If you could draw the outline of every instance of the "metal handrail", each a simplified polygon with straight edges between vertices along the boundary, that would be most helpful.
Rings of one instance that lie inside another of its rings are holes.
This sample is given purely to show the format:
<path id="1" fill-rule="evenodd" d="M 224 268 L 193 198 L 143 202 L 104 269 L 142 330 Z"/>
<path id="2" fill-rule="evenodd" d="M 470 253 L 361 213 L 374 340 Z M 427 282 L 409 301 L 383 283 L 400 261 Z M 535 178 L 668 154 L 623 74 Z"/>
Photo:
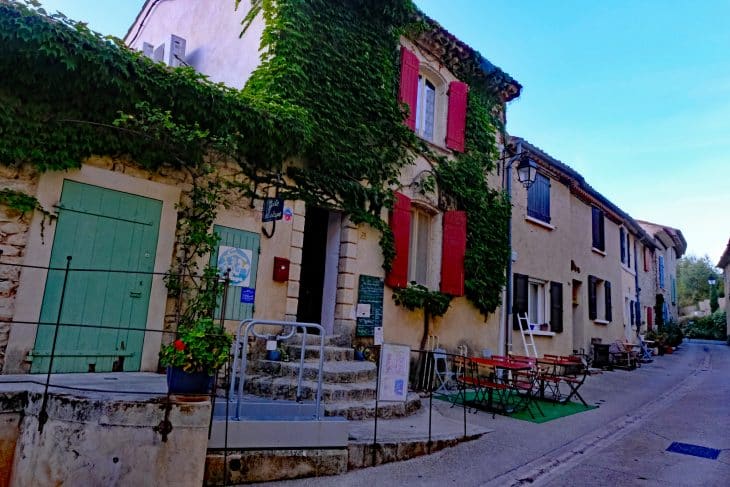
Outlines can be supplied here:
<path id="1" fill-rule="evenodd" d="M 240 322 L 237 332 L 232 369 L 234 373 L 230 385 L 230 396 L 236 398 L 235 420 L 240 420 L 240 416 L 247 364 L 247 353 L 249 333 L 258 338 L 267 339 L 274 338 L 278 341 L 285 341 L 293 337 L 298 328 L 302 330 L 302 343 L 300 355 L 300 363 L 296 396 L 297 403 L 302 401 L 302 385 L 304 370 L 304 364 L 307 341 L 307 329 L 311 328 L 319 330 L 320 342 L 319 364 L 318 369 L 317 390 L 315 396 L 316 409 L 315 419 L 320 420 L 321 391 L 323 379 L 324 349 L 324 329 L 320 324 L 285 321 L 248 319 Z M 281 326 L 290 329 L 286 334 L 282 333 L 277 335 L 258 333 L 253 327 L 260 325 L 268 325 Z M 235 391 L 235 373 L 238 368 L 239 375 L 238 392 Z M 240 367 L 238 361 L 238 353 L 241 355 Z"/>

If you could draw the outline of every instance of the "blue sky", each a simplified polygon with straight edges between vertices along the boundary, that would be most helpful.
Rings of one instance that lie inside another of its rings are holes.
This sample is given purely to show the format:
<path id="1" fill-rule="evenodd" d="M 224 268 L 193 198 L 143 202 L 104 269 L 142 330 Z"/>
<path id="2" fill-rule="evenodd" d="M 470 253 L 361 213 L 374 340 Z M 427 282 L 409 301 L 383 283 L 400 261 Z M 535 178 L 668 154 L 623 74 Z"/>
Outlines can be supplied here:
<path id="1" fill-rule="evenodd" d="M 594 187 L 634 217 L 681 228 L 688 242 L 689 253 L 707 254 L 717 263 L 730 235 L 726 213 L 730 206 L 730 163 L 726 160 L 730 151 L 730 30 L 726 26 L 730 13 L 730 2 L 718 0 L 685 1 L 661 0 L 592 2 L 580 0 L 549 2 L 542 0 L 415 0 L 421 9 L 524 85 L 522 96 L 508 107 L 508 129 L 581 172 Z M 60 10 L 70 17 L 88 22 L 92 30 L 123 37 L 144 0 L 41 0 L 48 11 Z"/>

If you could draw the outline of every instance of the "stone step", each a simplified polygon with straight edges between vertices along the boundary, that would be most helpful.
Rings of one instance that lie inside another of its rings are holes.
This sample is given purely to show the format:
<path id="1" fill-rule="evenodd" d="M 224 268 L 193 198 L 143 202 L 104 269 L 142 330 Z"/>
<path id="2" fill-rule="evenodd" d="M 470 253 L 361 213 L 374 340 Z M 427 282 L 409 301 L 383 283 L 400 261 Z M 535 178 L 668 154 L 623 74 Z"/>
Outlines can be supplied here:
<path id="1" fill-rule="evenodd" d="M 326 335 L 324 341 L 326 346 L 339 346 L 340 343 L 342 343 L 342 337 L 338 335 Z M 302 342 L 304 334 L 298 333 L 284 343 L 289 346 L 296 345 L 300 345 Z M 306 339 L 307 345 L 313 345 L 319 346 L 320 342 L 320 336 L 308 333 Z"/>
<path id="2" fill-rule="evenodd" d="M 354 361 L 354 349 L 347 347 L 324 346 L 325 361 Z M 305 360 L 319 358 L 319 346 L 307 346 L 305 352 Z M 301 345 L 292 345 L 288 347 L 289 357 L 291 361 L 295 361 L 299 359 L 301 351 Z"/>
<path id="3" fill-rule="evenodd" d="M 374 418 L 375 414 L 375 399 L 372 400 L 325 403 L 325 416 L 342 416 L 350 420 L 360 420 Z M 421 408 L 421 401 L 418 394 L 411 392 L 405 402 L 380 402 L 378 405 L 378 418 L 386 419 L 405 416 L 412 414 Z"/>
<path id="4" fill-rule="evenodd" d="M 329 383 L 349 383 L 369 381 L 375 381 L 377 374 L 377 368 L 374 363 L 365 361 L 332 361 L 323 363 L 323 381 Z M 275 376 L 295 378 L 299 375 L 299 360 L 291 360 L 287 362 L 278 362 L 259 360 L 253 366 L 253 370 L 261 374 Z M 309 360 L 304 362 L 304 380 L 317 381 L 319 360 Z"/>
<path id="5" fill-rule="evenodd" d="M 254 376 L 246 380 L 246 391 L 255 395 L 272 399 L 279 399 L 296 400 L 297 382 L 296 378 L 286 377 Z M 322 398 L 323 403 L 375 400 L 375 380 L 363 382 L 349 383 L 322 383 Z M 311 401 L 315 399 L 315 393 L 317 386 L 317 381 L 305 380 L 302 383 L 301 400 Z"/>

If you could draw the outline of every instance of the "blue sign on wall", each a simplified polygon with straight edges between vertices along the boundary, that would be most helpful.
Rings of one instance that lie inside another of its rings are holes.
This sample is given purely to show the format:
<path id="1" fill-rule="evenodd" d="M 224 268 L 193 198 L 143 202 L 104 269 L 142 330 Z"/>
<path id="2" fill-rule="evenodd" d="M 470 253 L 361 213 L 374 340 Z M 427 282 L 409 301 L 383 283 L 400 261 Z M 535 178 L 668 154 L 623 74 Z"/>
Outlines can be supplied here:
<path id="1" fill-rule="evenodd" d="M 284 208 L 284 200 L 280 198 L 264 198 L 264 202 L 262 216 L 262 222 L 268 222 L 282 219 Z"/>
<path id="2" fill-rule="evenodd" d="M 255 298 L 255 289 L 248 287 L 242 287 L 241 290 L 241 295 L 240 302 L 246 304 L 254 304 Z"/>

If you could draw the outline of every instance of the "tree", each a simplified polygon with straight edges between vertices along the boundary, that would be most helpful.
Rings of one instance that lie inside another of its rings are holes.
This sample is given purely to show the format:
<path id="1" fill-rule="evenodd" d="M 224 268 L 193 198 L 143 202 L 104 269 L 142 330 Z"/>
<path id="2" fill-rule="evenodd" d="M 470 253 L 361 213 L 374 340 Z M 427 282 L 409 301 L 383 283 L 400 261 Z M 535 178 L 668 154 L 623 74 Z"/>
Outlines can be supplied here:
<path id="1" fill-rule="evenodd" d="M 709 276 L 714 276 L 717 282 L 713 288 L 715 288 L 715 297 L 724 295 L 724 288 L 722 276 L 708 256 L 699 257 L 692 255 L 688 255 L 678 260 L 677 271 L 677 287 L 679 306 L 682 307 L 694 305 L 700 301 L 710 298 L 711 291 L 708 282 Z"/>

